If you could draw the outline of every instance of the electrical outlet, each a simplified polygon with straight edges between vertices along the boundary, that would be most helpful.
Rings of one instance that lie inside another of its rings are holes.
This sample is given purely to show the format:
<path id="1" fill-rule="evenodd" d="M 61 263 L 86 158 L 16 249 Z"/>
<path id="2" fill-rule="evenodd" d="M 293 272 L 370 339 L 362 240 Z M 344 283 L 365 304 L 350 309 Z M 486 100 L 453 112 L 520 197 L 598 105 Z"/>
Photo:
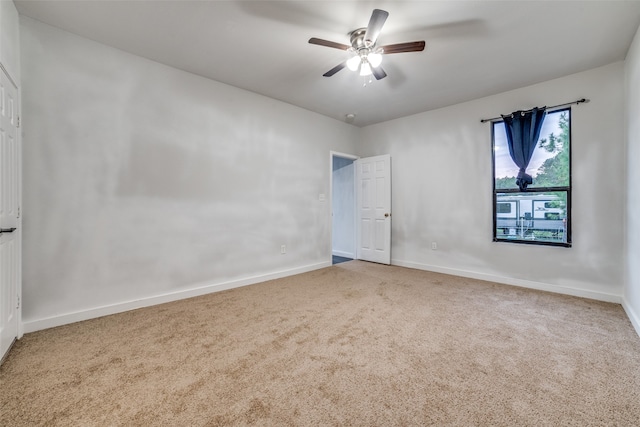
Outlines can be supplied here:
<path id="1" fill-rule="evenodd" d="M 437 244 L 436 242 L 432 242 L 431 245 L 431 249 L 433 250 L 437 250 L 438 248 L 437 249 Z"/>
<path id="2" fill-rule="evenodd" d="M 286 254 L 286 245 L 281 245 L 281 254 Z"/>

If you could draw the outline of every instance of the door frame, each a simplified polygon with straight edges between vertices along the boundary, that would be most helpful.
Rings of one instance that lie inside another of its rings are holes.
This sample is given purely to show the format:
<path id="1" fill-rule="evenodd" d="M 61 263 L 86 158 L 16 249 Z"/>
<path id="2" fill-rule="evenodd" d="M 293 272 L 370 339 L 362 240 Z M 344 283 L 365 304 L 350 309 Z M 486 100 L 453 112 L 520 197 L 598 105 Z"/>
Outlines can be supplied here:
<path id="1" fill-rule="evenodd" d="M 16 319 L 17 322 L 16 339 L 21 339 L 24 334 L 24 326 L 22 320 L 22 309 L 23 305 L 22 300 L 22 219 L 23 215 L 22 208 L 23 179 L 22 174 L 22 126 L 21 119 L 22 97 L 21 88 L 6 67 L 0 61 L 0 73 L 3 73 L 16 90 L 16 101 L 15 112 L 17 119 L 16 133 L 17 155 L 17 165 L 15 165 L 17 176 L 17 193 L 18 215 L 16 219 L 16 225 L 15 236 L 17 247 L 16 256 L 17 254 L 16 269 L 16 294 L 17 298 Z M 8 356 L 10 348 L 5 355 L 0 354 L 0 364 L 4 357 Z"/>
<path id="2" fill-rule="evenodd" d="M 333 193 L 334 189 L 333 184 L 333 161 L 334 157 L 352 160 L 355 162 L 356 160 L 360 159 L 360 156 L 334 151 L 330 151 L 329 156 L 329 219 L 330 223 L 329 250 L 329 260 L 332 264 L 333 248 Z M 354 259 L 357 259 L 357 233 L 356 229 L 357 225 L 357 215 L 356 208 L 357 204 L 356 189 L 356 172 L 355 167 L 353 172 L 354 196 L 353 235 Z"/>

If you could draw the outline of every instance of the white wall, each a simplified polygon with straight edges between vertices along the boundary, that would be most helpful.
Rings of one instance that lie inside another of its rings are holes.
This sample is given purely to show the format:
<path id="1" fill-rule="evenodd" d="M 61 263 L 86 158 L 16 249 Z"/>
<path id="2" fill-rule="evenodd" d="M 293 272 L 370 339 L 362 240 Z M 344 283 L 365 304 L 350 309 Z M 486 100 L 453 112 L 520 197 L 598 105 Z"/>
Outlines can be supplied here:
<path id="1" fill-rule="evenodd" d="M 604 67 L 497 95 L 364 128 L 361 134 L 361 155 L 391 154 L 393 193 L 392 262 L 396 264 L 444 272 L 619 302 L 623 284 L 625 180 L 625 150 L 623 124 L 623 63 L 615 63 Z M 491 129 L 489 123 L 480 124 L 480 119 L 536 106 L 560 104 L 587 97 L 592 101 L 572 108 L 573 248 L 551 247 L 492 242 L 492 186 Z M 437 242 L 438 250 L 431 250 L 431 242 Z"/>
<path id="2" fill-rule="evenodd" d="M 355 180 L 354 160 L 333 156 L 332 205 L 332 209 L 333 213 L 332 218 L 333 223 L 332 232 L 332 252 L 334 255 L 351 258 L 355 258 Z"/>
<path id="3" fill-rule="evenodd" d="M 19 16 L 13 2 L 14 1 L 0 0 L 0 62 L 7 71 L 16 84 L 20 87 L 20 64 L 19 25 Z"/>
<path id="4" fill-rule="evenodd" d="M 640 251 L 639 224 L 634 215 L 640 204 L 632 183 L 638 182 L 638 172 L 630 167 L 628 195 L 625 188 L 624 64 L 618 63 L 553 81 L 361 129 L 317 115 L 307 111 L 139 58 L 50 27 L 28 18 L 21 18 L 24 157 L 24 320 L 28 331 L 147 304 L 328 265 L 331 249 L 329 204 L 318 201 L 319 193 L 329 193 L 329 150 L 367 155 L 390 153 L 393 161 L 393 263 L 619 302 L 624 290 L 627 311 L 640 307 L 640 272 L 634 264 Z M 573 107 L 573 247 L 569 249 L 492 242 L 490 124 L 480 124 L 479 119 L 537 105 L 552 105 L 584 97 L 592 102 Z M 628 117 L 638 116 L 638 35 L 626 64 Z M 628 122 L 629 158 L 637 158 L 640 148 L 638 122 Z M 625 197 L 629 198 L 628 278 L 624 289 Z M 287 255 L 280 255 L 281 244 L 287 244 Z M 431 241 L 438 243 L 438 251 L 431 250 Z"/>
<path id="5" fill-rule="evenodd" d="M 627 210 L 626 279 L 624 291 L 624 306 L 637 331 L 640 335 L 640 168 L 638 164 L 640 160 L 640 29 L 639 29 L 628 53 L 625 64 L 626 121 L 628 150 L 627 157 Z"/>
<path id="6" fill-rule="evenodd" d="M 331 252 L 329 203 L 319 201 L 319 193 L 329 194 L 329 151 L 354 152 L 357 128 L 290 105 L 167 67 L 67 33 L 25 17 L 21 17 L 24 130 L 24 319 L 27 331 L 124 309 L 329 265 Z M 280 255 L 281 244 L 287 245 L 287 255 Z M 204 290 L 189 291 L 204 285 Z"/>

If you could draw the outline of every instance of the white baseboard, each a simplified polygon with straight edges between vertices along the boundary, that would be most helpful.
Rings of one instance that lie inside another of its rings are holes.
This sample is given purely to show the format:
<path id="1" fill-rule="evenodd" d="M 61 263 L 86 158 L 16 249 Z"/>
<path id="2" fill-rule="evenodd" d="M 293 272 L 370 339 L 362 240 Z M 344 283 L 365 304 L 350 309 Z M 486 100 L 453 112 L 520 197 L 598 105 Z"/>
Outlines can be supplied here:
<path id="1" fill-rule="evenodd" d="M 348 258 L 355 259 L 355 254 L 353 253 L 335 250 L 333 250 L 332 253 L 332 255 L 337 256 Z"/>
<path id="2" fill-rule="evenodd" d="M 634 328 L 638 335 L 640 336 L 640 315 L 632 308 L 627 299 L 624 296 L 622 299 L 622 305 Z"/>
<path id="3" fill-rule="evenodd" d="M 324 262 L 276 272 L 213 284 L 198 286 L 183 290 L 115 304 L 108 305 L 21 323 L 20 328 L 22 333 L 28 333 L 76 322 L 169 302 L 254 284 L 266 281 L 303 273 L 331 266 L 331 261 Z M 584 290 L 519 279 L 440 267 L 418 263 L 394 259 L 392 265 L 459 276 L 557 293 L 622 304 L 625 311 L 639 336 L 640 336 L 640 317 L 623 297 L 617 295 Z"/>
<path id="4" fill-rule="evenodd" d="M 618 295 L 580 289 L 526 280 L 462 270 L 435 266 L 412 262 L 394 259 L 391 264 L 405 267 L 464 277 L 510 285 L 562 294 L 580 297 L 602 301 L 622 304 L 622 297 Z"/>
<path id="5" fill-rule="evenodd" d="M 92 308 L 75 312 L 58 315 L 36 320 L 27 321 L 22 324 L 22 332 L 28 333 L 90 319 L 174 301 L 198 296 L 253 284 L 303 273 L 331 266 L 331 261 L 324 262 L 271 273 L 224 282 L 197 286 L 187 289 L 109 305 Z"/>

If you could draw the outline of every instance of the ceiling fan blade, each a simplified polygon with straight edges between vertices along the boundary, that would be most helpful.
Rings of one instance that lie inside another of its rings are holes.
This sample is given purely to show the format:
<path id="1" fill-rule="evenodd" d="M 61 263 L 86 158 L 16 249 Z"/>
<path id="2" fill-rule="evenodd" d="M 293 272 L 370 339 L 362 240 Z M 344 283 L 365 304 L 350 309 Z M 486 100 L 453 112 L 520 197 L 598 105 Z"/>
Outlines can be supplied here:
<path id="1" fill-rule="evenodd" d="M 371 16 L 370 20 L 365 33 L 364 39 L 364 43 L 367 48 L 374 45 L 387 18 L 389 14 L 388 12 L 380 9 L 374 9 Z"/>
<path id="2" fill-rule="evenodd" d="M 385 71 L 380 66 L 378 67 L 372 67 L 372 72 L 376 80 L 380 80 L 386 77 L 387 75 Z"/>
<path id="3" fill-rule="evenodd" d="M 342 50 L 346 50 L 350 48 L 352 46 L 350 46 L 343 44 L 322 39 L 316 38 L 312 38 L 307 41 L 311 44 L 314 44 Z"/>
<path id="4" fill-rule="evenodd" d="M 415 42 L 410 42 L 381 46 L 382 52 L 384 54 L 403 53 L 408 52 L 412 52 L 423 51 L 425 47 L 425 41 L 413 41 Z"/>
<path id="5" fill-rule="evenodd" d="M 332 76 L 341 70 L 346 67 L 346 61 L 344 61 L 325 73 L 325 74 L 322 75 L 325 77 L 330 77 Z"/>

